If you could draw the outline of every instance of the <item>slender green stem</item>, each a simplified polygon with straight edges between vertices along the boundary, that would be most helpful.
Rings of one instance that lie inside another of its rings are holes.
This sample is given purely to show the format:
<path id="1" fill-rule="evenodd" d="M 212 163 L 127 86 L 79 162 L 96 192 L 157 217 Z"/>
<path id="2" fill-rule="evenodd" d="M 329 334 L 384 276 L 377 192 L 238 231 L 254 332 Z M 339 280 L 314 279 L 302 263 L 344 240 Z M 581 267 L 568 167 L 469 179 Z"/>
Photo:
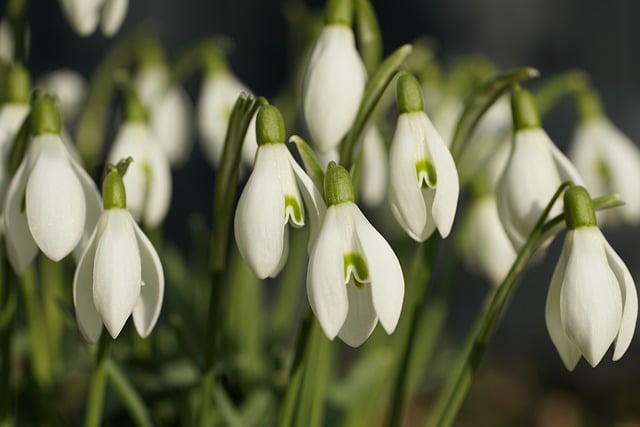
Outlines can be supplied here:
<path id="1" fill-rule="evenodd" d="M 40 279 L 45 322 L 42 327 L 46 327 L 49 347 L 49 357 L 51 368 L 54 373 L 59 372 L 62 362 L 62 351 L 63 319 L 60 304 L 64 299 L 63 285 L 64 279 L 63 262 L 55 262 L 44 256 L 40 258 Z"/>
<path id="2" fill-rule="evenodd" d="M 15 293 L 13 285 L 9 279 L 10 266 L 4 252 L 4 240 L 0 238 L 0 426 L 8 425 L 12 425 L 9 409 L 11 404 L 12 397 L 11 388 L 11 354 L 13 338 L 13 321 L 15 309 Z"/>
<path id="3" fill-rule="evenodd" d="M 216 374 L 215 358 L 218 351 L 221 338 L 220 330 L 219 326 L 222 283 L 221 285 L 222 273 L 214 270 L 211 277 L 211 287 L 207 326 L 206 330 L 208 334 L 207 339 L 207 345 L 205 349 L 204 369 L 202 382 L 202 395 L 200 425 L 205 426 L 209 425 L 211 415 L 210 410 L 213 403 L 213 389 L 217 373 Z"/>
<path id="4" fill-rule="evenodd" d="M 489 298 L 488 303 L 478 316 L 466 340 L 463 350 L 449 375 L 441 392 L 427 421 L 426 426 L 431 427 L 443 427 L 450 426 L 453 422 L 473 380 L 475 373 L 499 318 L 504 309 L 515 286 L 516 281 L 539 246 L 545 240 L 546 222 L 550 211 L 557 200 L 570 183 L 563 183 L 558 189 L 544 210 L 524 246 L 519 252 L 517 257 L 507 275 L 501 284 Z"/>
<path id="5" fill-rule="evenodd" d="M 112 339 L 103 329 L 98 345 L 95 364 L 90 386 L 87 407 L 85 417 L 85 427 L 97 427 L 101 425 L 106 388 L 106 384 L 110 349 Z"/>
<path id="6" fill-rule="evenodd" d="M 153 424 L 148 409 L 140 396 L 116 362 L 110 359 L 107 362 L 107 373 L 109 381 L 115 392 L 127 409 L 133 420 L 138 427 L 151 427 Z"/>

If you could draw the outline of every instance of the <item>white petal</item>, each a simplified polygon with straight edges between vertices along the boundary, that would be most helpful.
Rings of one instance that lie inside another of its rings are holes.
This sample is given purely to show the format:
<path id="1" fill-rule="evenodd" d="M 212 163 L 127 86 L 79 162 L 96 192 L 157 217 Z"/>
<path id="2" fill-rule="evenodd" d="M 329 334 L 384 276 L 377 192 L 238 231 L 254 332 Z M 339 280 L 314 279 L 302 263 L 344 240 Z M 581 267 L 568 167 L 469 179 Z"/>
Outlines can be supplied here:
<path id="1" fill-rule="evenodd" d="M 8 185 L 8 160 L 15 136 L 27 115 L 30 108 L 28 104 L 6 103 L 0 106 L 0 212 L 4 211 L 3 207 L 6 189 Z"/>
<path id="2" fill-rule="evenodd" d="M 144 220 L 146 225 L 151 228 L 155 228 L 163 221 L 167 214 L 170 206 L 172 189 L 171 174 L 170 166 L 165 154 L 158 140 L 148 140 L 146 165 L 148 169 L 148 185 L 146 197 L 146 204 L 144 208 Z"/>
<path id="3" fill-rule="evenodd" d="M 185 92 L 179 86 L 172 86 L 156 101 L 152 105 L 152 123 L 154 130 L 160 141 L 170 163 L 176 166 L 182 166 L 188 158 L 193 145 L 192 118 L 194 114 L 193 109 Z"/>
<path id="4" fill-rule="evenodd" d="M 93 275 L 93 294 L 95 306 L 111 336 L 115 339 L 119 334 L 138 301 L 141 290 L 141 260 L 135 233 L 130 215 L 125 209 L 111 209 L 104 212 L 105 224 L 103 233 L 98 236 Z"/>
<path id="5" fill-rule="evenodd" d="M 20 276 L 31 263 L 35 257 L 38 249 L 29 229 L 26 215 L 24 211 L 24 198 L 28 177 L 34 160 L 35 152 L 39 150 L 39 146 L 32 146 L 29 150 L 11 181 L 8 188 L 5 201 L 4 218 L 4 228 L 6 237 L 8 256 L 14 271 Z"/>
<path id="6" fill-rule="evenodd" d="M 99 18 L 99 10 L 104 0 L 59 0 L 63 11 L 71 27 L 81 36 L 87 36 L 94 32 L 97 27 Z"/>
<path id="7" fill-rule="evenodd" d="M 139 335 L 144 338 L 147 337 L 154 327 L 160 314 L 164 293 L 164 275 L 161 263 L 158 255 L 155 249 L 149 240 L 135 222 L 131 218 L 140 255 L 142 280 L 142 286 L 140 290 L 140 295 L 133 309 L 132 315 L 135 327 Z"/>
<path id="8" fill-rule="evenodd" d="M 60 112 L 66 123 L 69 123 L 78 113 L 85 99 L 87 89 L 85 80 L 80 74 L 73 70 L 69 69 L 59 69 L 45 75 L 36 85 L 49 93 L 55 94 L 58 99 L 58 103 Z"/>
<path id="9" fill-rule="evenodd" d="M 562 324 L 560 310 L 560 295 L 565 276 L 565 272 L 569 254 L 571 250 L 573 237 L 571 233 L 567 234 L 560 257 L 553 274 L 546 302 L 545 316 L 547 328 L 550 336 L 566 368 L 570 371 L 574 369 L 580 358 L 581 354 L 578 348 L 568 337 Z"/>
<path id="10" fill-rule="evenodd" d="M 571 181 L 576 185 L 585 186 L 584 181 L 575 167 L 571 162 L 557 147 L 551 140 L 548 141 L 551 153 L 559 174 L 561 181 Z"/>
<path id="11" fill-rule="evenodd" d="M 245 164 L 249 166 L 253 166 L 254 160 L 258 145 L 257 144 L 256 128 L 257 110 L 251 120 L 248 126 L 247 131 L 244 138 L 242 148 L 242 160 Z"/>
<path id="12" fill-rule="evenodd" d="M 423 142 L 415 140 L 414 133 L 411 128 L 418 125 L 414 123 L 416 115 L 404 113 L 399 116 L 390 151 L 390 196 L 394 213 L 397 220 L 404 229 L 414 240 L 423 241 L 428 237 L 424 232 L 428 223 L 427 210 L 421 192 L 420 184 L 417 177 L 416 163 L 419 159 L 415 157 L 420 149 L 415 146 Z"/>
<path id="13" fill-rule="evenodd" d="M 633 337 L 637 321 L 638 305 L 638 300 L 636 288 L 632 277 L 627 267 L 603 236 L 604 245 L 608 263 L 614 274 L 620 287 L 623 305 L 622 310 L 622 317 L 618 334 L 615 341 L 613 360 L 617 360 L 621 358 L 628 348 Z"/>
<path id="14" fill-rule="evenodd" d="M 304 204 L 299 191 L 296 176 L 293 170 L 292 163 L 295 163 L 285 144 L 267 144 L 261 151 L 270 151 L 274 164 L 273 168 L 278 177 L 285 198 L 291 199 L 292 203 L 285 203 L 285 221 L 296 227 L 302 227 L 304 224 Z M 297 209 L 293 206 L 293 202 L 297 205 Z"/>
<path id="15" fill-rule="evenodd" d="M 339 338 L 351 347 L 358 347 L 365 342 L 374 329 L 378 321 L 378 317 L 374 308 L 372 298 L 372 286 L 368 283 L 359 288 L 352 282 L 346 285 L 348 300 L 348 314 L 338 334 Z"/>
<path id="16" fill-rule="evenodd" d="M 27 218 L 30 230 L 34 240 L 43 253 L 53 260 L 58 261 L 70 253 L 79 242 L 84 230 L 86 215 L 86 204 L 83 190 L 78 177 L 72 167 L 71 162 L 61 139 L 58 135 L 48 134 L 36 137 L 42 145 L 27 183 L 25 200 Z"/>
<path id="17" fill-rule="evenodd" d="M 105 0 L 102 12 L 101 21 L 101 29 L 104 35 L 108 37 L 113 36 L 120 28 L 126 16 L 129 0 Z"/>
<path id="18" fill-rule="evenodd" d="M 363 138 L 363 153 L 362 176 L 360 184 L 361 190 L 360 194 L 365 205 L 371 207 L 377 207 L 383 202 L 386 196 L 388 176 L 388 162 L 386 154 L 386 150 L 383 138 L 378 128 L 375 124 L 369 124 L 365 130 Z"/>
<path id="19" fill-rule="evenodd" d="M 390 246 L 384 238 L 369 222 L 355 205 L 352 205 L 356 231 L 368 267 L 373 303 L 376 312 L 385 331 L 390 334 L 394 331 L 400 316 L 404 295 L 404 278 L 398 259 Z"/>
<path id="20" fill-rule="evenodd" d="M 81 333 L 85 340 L 91 343 L 96 343 L 98 340 L 102 331 L 102 319 L 95 306 L 93 294 L 93 271 L 98 237 L 102 232 L 107 219 L 103 216 L 104 220 L 97 224 L 93 232 L 76 268 L 73 281 L 73 297 L 76 319 Z"/>
<path id="21" fill-rule="evenodd" d="M 88 244 L 90 238 L 102 212 L 102 199 L 95 183 L 85 170 L 70 156 L 70 161 L 82 187 L 86 204 L 86 215 L 85 224 L 82 236 L 79 243 L 74 250 L 73 254 L 75 259 L 79 260 L 85 248 Z"/>
<path id="22" fill-rule="evenodd" d="M 297 163 L 289 153 L 289 160 L 302 196 L 303 197 L 310 225 L 310 234 L 307 248 L 310 253 L 320 228 L 321 223 L 326 211 L 326 206 L 322 195 L 316 187 L 311 179 L 301 167 Z"/>
<path id="23" fill-rule="evenodd" d="M 563 285 L 560 294 L 560 306 L 561 320 L 568 337 L 574 342 L 591 365 L 596 366 L 618 334 L 622 315 L 622 303 L 620 287 L 607 261 L 602 235 L 596 227 L 584 227 L 568 232 L 573 234 L 573 239 L 568 257 Z"/>
<path id="24" fill-rule="evenodd" d="M 342 244 L 343 237 L 337 222 L 335 205 L 328 208 L 320 231 L 310 256 L 307 274 L 307 292 L 310 304 L 326 336 L 332 341 L 337 335 L 345 321 L 349 308 L 347 291 L 345 286 L 344 267 L 344 260 Z"/>
<path id="25" fill-rule="evenodd" d="M 326 152 L 336 147 L 351 125 L 356 115 L 366 82 L 366 72 L 362 61 L 355 46 L 355 40 L 351 28 L 340 25 L 327 25 L 323 29 L 316 43 L 312 57 L 306 72 L 303 94 L 303 109 L 305 120 L 313 141 L 320 151 Z"/>
<path id="26" fill-rule="evenodd" d="M 275 169 L 276 162 L 273 151 L 268 145 L 260 148 L 257 152 L 255 166 L 240 197 L 236 210 L 234 225 L 234 231 L 238 248 L 243 258 L 259 278 L 264 278 L 275 275 L 284 250 L 285 206 L 282 188 Z"/>
<path id="27" fill-rule="evenodd" d="M 459 182 L 456 167 L 451 154 L 444 142 L 425 114 L 420 115 L 425 131 L 425 141 L 432 156 L 437 175 L 437 184 L 431 212 L 434 221 L 442 237 L 446 238 L 450 232 L 455 216 L 459 192 Z"/>

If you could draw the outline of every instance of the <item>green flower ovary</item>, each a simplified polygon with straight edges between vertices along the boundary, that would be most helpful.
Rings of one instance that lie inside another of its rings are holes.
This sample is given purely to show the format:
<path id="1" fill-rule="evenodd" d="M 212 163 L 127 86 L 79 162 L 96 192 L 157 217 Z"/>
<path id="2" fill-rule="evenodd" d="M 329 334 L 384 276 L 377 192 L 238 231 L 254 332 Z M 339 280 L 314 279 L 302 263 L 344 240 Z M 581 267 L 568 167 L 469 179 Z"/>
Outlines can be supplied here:
<path id="1" fill-rule="evenodd" d="M 437 173 L 434 164 L 428 159 L 424 158 L 416 161 L 415 165 L 417 178 L 419 183 L 422 188 L 432 188 L 436 187 L 437 183 Z"/>
<path id="2" fill-rule="evenodd" d="M 344 276 L 346 282 L 350 281 L 350 276 L 352 276 L 354 283 L 357 287 L 361 287 L 370 280 L 369 277 L 368 268 L 365 260 L 359 253 L 353 252 L 348 252 L 343 255 L 344 263 Z"/>
<path id="3" fill-rule="evenodd" d="M 285 220 L 290 220 L 293 225 L 297 227 L 303 227 L 304 223 L 303 211 L 298 198 L 292 195 L 285 194 Z"/>

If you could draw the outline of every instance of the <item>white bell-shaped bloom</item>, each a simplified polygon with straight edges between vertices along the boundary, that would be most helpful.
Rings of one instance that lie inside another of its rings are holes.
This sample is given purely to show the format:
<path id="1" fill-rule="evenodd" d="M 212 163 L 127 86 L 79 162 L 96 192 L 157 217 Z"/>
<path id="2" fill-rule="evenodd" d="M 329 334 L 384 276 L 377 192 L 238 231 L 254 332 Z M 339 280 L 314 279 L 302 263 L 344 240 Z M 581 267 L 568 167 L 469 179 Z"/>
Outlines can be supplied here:
<path id="1" fill-rule="evenodd" d="M 362 161 L 362 172 L 360 184 L 360 195 L 365 206 L 372 207 L 377 207 L 383 202 L 387 194 L 388 172 L 388 162 L 385 144 L 381 133 L 375 124 L 369 124 L 365 130 L 362 139 L 363 160 Z"/>
<path id="2" fill-rule="evenodd" d="M 390 152 L 390 202 L 394 216 L 408 234 L 416 241 L 425 241 L 437 227 L 442 238 L 447 237 L 451 229 L 456 211 L 459 192 L 459 182 L 456 167 L 448 148 L 423 110 L 422 91 L 418 82 L 413 76 L 405 74 L 398 81 L 398 92 L 400 112 Z M 405 105 L 408 101 L 412 105 Z"/>
<path id="3" fill-rule="evenodd" d="M 193 109 L 185 91 L 178 84 L 171 84 L 167 70 L 161 66 L 152 66 L 141 69 L 136 79 L 136 87 L 142 103 L 149 108 L 151 126 L 171 165 L 180 166 L 186 162 L 191 151 L 193 140 L 192 123 Z"/>
<path id="4" fill-rule="evenodd" d="M 25 103 L 6 103 L 0 106 L 0 213 L 3 212 L 4 201 L 6 190 L 8 183 L 8 175 L 7 166 L 12 145 L 18 131 L 29 111 L 29 104 Z"/>
<path id="5" fill-rule="evenodd" d="M 211 165 L 216 166 L 220 160 L 231 113 L 236 102 L 241 92 L 250 93 L 246 86 L 227 70 L 220 70 L 208 74 L 205 78 L 199 99 L 197 109 L 198 128 L 202 142 L 202 147 Z M 251 132 L 255 133 L 255 128 L 249 127 L 247 133 Z"/>
<path id="6" fill-rule="evenodd" d="M 640 181 L 640 151 L 637 146 L 612 123 L 604 116 L 598 116 L 580 122 L 577 127 L 573 139 L 570 152 L 570 157 L 583 178 L 591 194 L 597 197 L 616 192 L 626 204 L 620 208 L 603 211 L 598 214 L 599 222 L 603 225 L 623 221 L 634 224 L 640 222 L 640 193 L 637 186 Z"/>
<path id="7" fill-rule="evenodd" d="M 552 278 L 546 305 L 546 323 L 551 338 L 564 364 L 572 371 L 582 355 L 594 367 L 598 364 L 610 346 L 614 343 L 613 361 L 621 358 L 629 346 L 635 330 L 638 306 L 637 295 L 634 282 L 627 267 L 608 243 L 596 225 L 590 197 L 584 188 L 577 188 L 583 196 L 583 205 L 591 211 L 591 219 L 587 222 L 573 224 L 567 218 L 567 231 L 563 248 Z M 567 195 L 576 193 L 572 187 L 565 195 L 565 209 L 570 208 Z M 582 213 L 575 217 L 581 220 L 586 217 Z M 572 215 L 568 210 L 565 215 Z"/>
<path id="8" fill-rule="evenodd" d="M 129 316 L 133 316 L 133 322 L 139 335 L 145 338 L 151 332 L 159 316 L 164 293 L 164 276 L 160 260 L 152 244 L 138 226 L 126 208 L 126 195 L 116 201 L 120 201 L 121 205 L 113 206 L 105 196 L 105 208 L 76 269 L 73 284 L 73 297 L 77 321 L 83 337 L 90 343 L 95 343 L 100 336 L 103 324 L 114 339 L 118 336 Z M 119 177 L 119 193 L 123 196 L 122 181 Z M 104 192 L 110 191 L 105 184 Z"/>
<path id="9" fill-rule="evenodd" d="M 147 123 L 140 121 L 125 121 L 120 128 L 108 157 L 108 162 L 116 164 L 122 158 L 133 157 L 133 162 L 124 178 L 127 195 L 127 206 L 136 221 L 143 221 L 145 225 L 151 228 L 157 227 L 164 219 L 170 208 L 172 188 L 170 165 L 164 152 L 157 138 Z"/>
<path id="10" fill-rule="evenodd" d="M 77 115 L 85 100 L 87 89 L 87 85 L 83 77 L 78 73 L 70 69 L 60 69 L 49 73 L 44 76 L 38 81 L 37 86 L 48 93 L 55 94 L 57 98 L 62 116 L 67 123 L 73 120 Z"/>
<path id="11" fill-rule="evenodd" d="M 515 89 L 512 96 L 512 104 L 514 123 L 514 135 L 510 156 L 497 186 L 498 212 L 506 232 L 517 251 L 524 245 L 541 214 L 563 181 L 571 181 L 577 185 L 582 185 L 582 179 L 573 165 L 551 140 L 546 132 L 541 128 L 539 114 L 532 94 L 524 89 Z M 562 212 L 562 205 L 560 201 L 555 204 L 550 213 L 551 218 Z"/>
<path id="12" fill-rule="evenodd" d="M 29 148 L 21 164 L 10 182 L 5 201 L 4 222 L 9 258 L 15 271 L 20 274 L 27 268 L 40 248 L 44 254 L 53 260 L 58 261 L 71 252 L 80 241 L 87 225 L 88 213 L 100 211 L 100 202 L 97 189 L 94 183 L 85 171 L 68 152 L 60 135 L 54 134 L 42 134 L 32 138 Z"/>
<path id="13" fill-rule="evenodd" d="M 365 67 L 355 45 L 354 33 L 349 26 L 337 25 L 326 25 L 322 30 L 313 50 L 305 75 L 303 94 L 303 112 L 306 123 L 313 142 L 320 152 L 328 152 L 336 148 L 342 138 L 351 126 L 356 115 L 364 90 L 367 78 Z"/>
<path id="14" fill-rule="evenodd" d="M 326 184 L 328 206 L 321 228 L 310 255 L 307 277 L 307 291 L 310 304 L 326 336 L 332 340 L 337 336 L 347 344 L 353 347 L 359 346 L 369 337 L 379 320 L 386 332 L 390 334 L 395 330 L 401 311 L 404 295 L 404 279 L 398 259 L 389 244 L 369 222 L 353 201 L 353 189 L 348 173 L 344 168 L 330 164 L 325 183 L 335 182 L 339 179 L 344 182 L 336 185 Z M 343 192 L 350 187 L 350 194 L 330 194 L 337 191 Z"/>
<path id="15" fill-rule="evenodd" d="M 105 36 L 113 36 L 120 28 L 126 16 L 129 0 L 60 0 L 62 10 L 72 28 L 81 36 L 88 36 L 93 33 L 100 23 L 101 30 Z"/>
<path id="16" fill-rule="evenodd" d="M 302 227 L 305 223 L 305 209 L 310 222 L 310 246 L 317 235 L 319 220 L 324 213 L 325 206 L 322 197 L 310 178 L 295 161 L 284 143 L 285 137 L 283 121 L 279 111 L 274 106 L 263 106 L 258 113 L 257 123 L 259 144 L 253 169 L 239 199 L 235 214 L 234 227 L 236 242 L 240 253 L 254 273 L 260 278 L 275 277 L 283 266 L 288 254 L 287 222 L 296 227 Z"/>

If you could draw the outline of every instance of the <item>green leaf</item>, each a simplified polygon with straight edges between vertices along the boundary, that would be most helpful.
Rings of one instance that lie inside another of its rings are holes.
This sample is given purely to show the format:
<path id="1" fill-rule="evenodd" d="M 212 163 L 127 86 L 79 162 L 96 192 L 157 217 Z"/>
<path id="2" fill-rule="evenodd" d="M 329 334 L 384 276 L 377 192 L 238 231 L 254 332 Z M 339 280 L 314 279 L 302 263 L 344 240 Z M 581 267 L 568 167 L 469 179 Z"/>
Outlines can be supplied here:
<path id="1" fill-rule="evenodd" d="M 407 44 L 402 46 L 389 55 L 381 65 L 377 69 L 368 82 L 355 119 L 352 126 L 341 142 L 340 162 L 346 169 L 350 170 L 354 159 L 354 153 L 356 144 L 359 140 L 366 125 L 380 99 L 388 86 L 393 80 L 402 64 L 409 55 L 412 49 L 411 45 Z"/>
<path id="2" fill-rule="evenodd" d="M 297 135 L 292 135 L 288 142 L 294 143 L 303 162 L 306 172 L 312 180 L 319 192 L 323 195 L 324 181 L 324 172 L 313 150 L 304 139 Z"/>
<path id="3" fill-rule="evenodd" d="M 482 85 L 472 93 L 465 103 L 464 109 L 457 123 L 451 146 L 451 152 L 455 160 L 459 158 L 475 128 L 476 125 L 485 112 L 492 106 L 494 102 L 514 84 L 523 80 L 538 76 L 538 71 L 530 67 L 524 67 L 508 71 L 493 78 Z"/>
<path id="4" fill-rule="evenodd" d="M 369 0 L 355 0 L 355 26 L 359 48 L 366 69 L 369 74 L 373 73 L 379 65 L 382 57 L 382 41 L 378 21 L 374 10 Z"/>

